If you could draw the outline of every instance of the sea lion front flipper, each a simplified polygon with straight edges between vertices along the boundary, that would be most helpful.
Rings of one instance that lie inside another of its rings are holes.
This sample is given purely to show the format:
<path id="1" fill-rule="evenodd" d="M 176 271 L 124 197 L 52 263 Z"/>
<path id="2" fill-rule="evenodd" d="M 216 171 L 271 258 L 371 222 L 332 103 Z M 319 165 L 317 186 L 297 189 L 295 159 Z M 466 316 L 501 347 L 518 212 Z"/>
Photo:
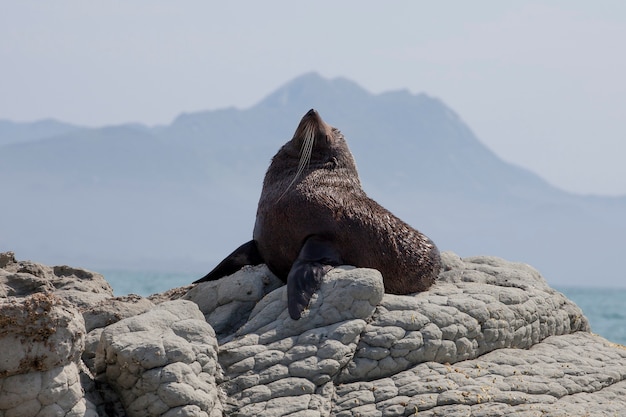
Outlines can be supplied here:
<path id="1" fill-rule="evenodd" d="M 193 282 L 196 283 L 214 280 L 230 275 L 236 272 L 244 266 L 249 265 L 257 265 L 263 263 L 264 261 L 258 250 L 257 245 L 255 240 L 251 240 L 236 249 L 223 260 L 211 271 L 208 274 Z"/>
<path id="2" fill-rule="evenodd" d="M 335 266 L 341 265 L 342 261 L 338 251 L 330 241 L 319 236 L 310 236 L 305 241 L 299 253 L 298 257 L 293 264 L 287 277 L 288 305 L 289 313 L 292 319 L 297 320 L 301 317 L 302 313 L 307 307 L 312 296 L 320 287 L 323 276 L 331 269 Z"/>

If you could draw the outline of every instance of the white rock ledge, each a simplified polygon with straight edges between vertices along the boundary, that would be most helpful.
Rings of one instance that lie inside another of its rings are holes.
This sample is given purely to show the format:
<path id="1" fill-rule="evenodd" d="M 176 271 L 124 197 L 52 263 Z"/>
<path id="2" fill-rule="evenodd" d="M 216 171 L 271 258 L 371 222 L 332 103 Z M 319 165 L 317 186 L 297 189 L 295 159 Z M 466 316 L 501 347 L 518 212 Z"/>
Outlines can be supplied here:
<path id="1" fill-rule="evenodd" d="M 300 321 L 291 320 L 286 309 L 286 288 L 263 266 L 244 269 L 229 277 L 144 298 L 138 296 L 114 297 L 103 276 L 77 268 L 55 267 L 16 261 L 11 253 L 0 254 L 0 416 L 255 416 L 523 416 L 620 415 L 626 407 L 626 349 L 591 333 L 587 320 L 576 305 L 548 285 L 538 272 L 529 266 L 492 257 L 461 258 L 449 252 L 443 254 L 444 269 L 430 291 L 404 296 L 385 294 L 379 271 L 342 266 L 330 271 Z"/>

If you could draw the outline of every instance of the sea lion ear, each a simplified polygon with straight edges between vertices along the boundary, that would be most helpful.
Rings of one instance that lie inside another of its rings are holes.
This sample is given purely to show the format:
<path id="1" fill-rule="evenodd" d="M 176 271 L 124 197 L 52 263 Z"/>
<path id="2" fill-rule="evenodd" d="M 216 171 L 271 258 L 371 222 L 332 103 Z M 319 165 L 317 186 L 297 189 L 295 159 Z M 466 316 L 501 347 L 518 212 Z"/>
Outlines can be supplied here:
<path id="1" fill-rule="evenodd" d="M 339 253 L 335 247 L 330 241 L 318 236 L 311 236 L 306 239 L 299 253 L 298 257 L 293 264 L 287 278 L 288 306 L 289 313 L 292 319 L 296 320 L 300 319 L 303 311 L 308 307 L 311 297 L 320 287 L 324 275 L 335 266 L 342 264 Z"/>

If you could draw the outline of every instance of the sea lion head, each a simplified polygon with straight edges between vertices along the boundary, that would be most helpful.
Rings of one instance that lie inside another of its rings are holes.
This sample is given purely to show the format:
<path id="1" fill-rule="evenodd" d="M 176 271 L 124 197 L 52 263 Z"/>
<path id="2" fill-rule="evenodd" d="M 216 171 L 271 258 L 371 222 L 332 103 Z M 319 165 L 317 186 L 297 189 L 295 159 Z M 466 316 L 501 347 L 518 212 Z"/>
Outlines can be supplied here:
<path id="1" fill-rule="evenodd" d="M 344 171 L 346 175 L 355 179 L 360 186 L 356 164 L 343 135 L 338 129 L 331 126 L 324 121 L 316 110 L 311 109 L 304 115 L 296 129 L 292 139 L 284 145 L 274 157 L 266 178 L 273 178 L 274 172 L 280 179 L 289 174 L 290 182 L 283 194 L 287 192 L 298 180 L 307 175 L 307 173 L 321 169 L 325 170 Z"/>

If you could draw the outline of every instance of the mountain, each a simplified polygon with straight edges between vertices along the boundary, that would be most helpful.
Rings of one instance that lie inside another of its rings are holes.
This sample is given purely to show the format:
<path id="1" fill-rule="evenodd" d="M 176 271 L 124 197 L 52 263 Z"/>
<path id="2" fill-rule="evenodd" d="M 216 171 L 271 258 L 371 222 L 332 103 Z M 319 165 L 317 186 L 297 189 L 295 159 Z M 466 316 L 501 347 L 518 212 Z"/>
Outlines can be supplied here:
<path id="1" fill-rule="evenodd" d="M 0 120 L 0 146 L 11 143 L 20 143 L 28 141 L 52 137 L 53 136 L 62 135 L 73 131 L 80 130 L 80 127 L 50 119 L 27 123 L 19 123 L 6 120 Z"/>
<path id="2" fill-rule="evenodd" d="M 525 262 L 537 267 L 551 283 L 562 285 L 623 285 L 620 261 L 623 248 L 622 237 L 626 231 L 626 198 L 582 197 L 556 189 L 529 171 L 503 161 L 482 144 L 457 114 L 436 98 L 400 90 L 373 95 L 345 78 L 325 79 L 311 72 L 289 82 L 247 110 L 234 108 L 183 114 L 167 126 L 152 128 L 134 124 L 90 129 L 67 125 L 34 134 L 36 127 L 21 123 L 17 134 L 0 122 L 0 176 L 4 203 L 0 220 L 0 250 L 14 250 L 20 258 L 28 257 L 42 262 L 81 265 L 95 269 L 134 268 L 161 270 L 191 270 L 202 274 L 251 235 L 257 202 L 265 170 L 278 148 L 290 138 L 304 112 L 315 107 L 326 121 L 343 131 L 356 160 L 365 190 L 381 204 L 432 238 L 442 250 L 452 250 L 463 256 L 488 254 Z"/>

